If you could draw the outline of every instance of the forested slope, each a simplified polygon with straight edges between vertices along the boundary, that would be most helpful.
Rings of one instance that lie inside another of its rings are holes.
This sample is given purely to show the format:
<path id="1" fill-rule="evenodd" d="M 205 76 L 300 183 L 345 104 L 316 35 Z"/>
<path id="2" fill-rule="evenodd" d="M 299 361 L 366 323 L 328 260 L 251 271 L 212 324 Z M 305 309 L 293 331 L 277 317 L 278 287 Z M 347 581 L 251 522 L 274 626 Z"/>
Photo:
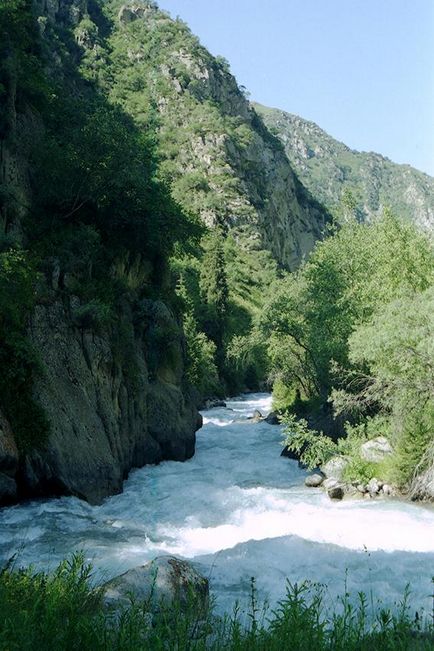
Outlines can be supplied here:
<path id="1" fill-rule="evenodd" d="M 357 215 L 359 219 L 370 219 L 379 214 L 386 207 L 409 219 L 421 227 L 432 231 L 434 227 L 434 180 L 428 175 L 408 165 L 398 165 L 380 154 L 372 152 L 358 152 L 333 138 L 314 123 L 284 111 L 263 106 L 255 103 L 255 108 L 271 132 L 280 139 L 296 173 L 317 200 L 329 207 L 332 211 L 338 207 L 341 199 L 350 196 L 357 207 Z"/>

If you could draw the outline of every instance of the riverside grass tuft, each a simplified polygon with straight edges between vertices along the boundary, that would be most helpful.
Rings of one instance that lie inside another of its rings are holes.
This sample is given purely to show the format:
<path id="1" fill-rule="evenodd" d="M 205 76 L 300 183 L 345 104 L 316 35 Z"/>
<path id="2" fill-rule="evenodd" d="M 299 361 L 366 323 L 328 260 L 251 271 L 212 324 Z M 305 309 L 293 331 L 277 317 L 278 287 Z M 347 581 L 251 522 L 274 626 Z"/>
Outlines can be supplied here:
<path id="1" fill-rule="evenodd" d="M 150 617 L 146 604 L 131 602 L 131 606 L 114 615 L 103 608 L 101 590 L 93 586 L 92 569 L 80 554 L 74 554 L 49 574 L 29 568 L 17 569 L 13 560 L 4 566 L 0 575 L 0 649 L 11 651 L 44 650 L 119 651 L 159 650 L 188 651 L 285 651 L 426 651 L 434 649 L 434 594 L 432 614 L 416 611 L 408 589 L 393 612 L 384 608 L 363 593 L 359 593 L 355 603 L 347 592 L 332 605 L 323 586 L 306 582 L 299 584 L 287 583 L 286 595 L 273 610 L 258 606 L 255 582 L 252 578 L 249 612 L 243 613 L 237 605 L 232 614 L 220 619 L 211 609 L 205 618 L 199 618 L 194 605 L 162 607 L 158 615 Z"/>

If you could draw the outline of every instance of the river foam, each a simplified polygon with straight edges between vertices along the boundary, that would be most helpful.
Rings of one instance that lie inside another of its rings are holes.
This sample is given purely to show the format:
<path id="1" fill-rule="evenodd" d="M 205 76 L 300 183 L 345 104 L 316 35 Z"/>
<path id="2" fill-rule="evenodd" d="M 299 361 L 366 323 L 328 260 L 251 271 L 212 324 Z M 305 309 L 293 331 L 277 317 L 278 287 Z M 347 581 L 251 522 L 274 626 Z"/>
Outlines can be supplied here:
<path id="1" fill-rule="evenodd" d="M 221 610 L 230 610 L 235 599 L 246 599 L 251 576 L 256 577 L 260 597 L 275 602 L 284 593 L 286 577 L 293 581 L 308 579 L 325 584 L 332 597 L 343 592 L 345 582 L 349 590 L 371 592 L 386 604 L 392 605 L 402 596 L 406 583 L 410 584 L 416 603 L 430 607 L 431 578 L 434 574 L 434 509 L 419 505 L 391 500 L 333 502 L 319 489 L 309 489 L 304 486 L 305 474 L 294 461 L 280 457 L 281 427 L 248 421 L 255 408 L 266 414 L 272 406 L 269 394 L 249 394 L 227 402 L 227 408 L 216 408 L 204 412 L 204 427 L 198 433 L 197 450 L 194 458 L 186 462 L 167 462 L 133 471 L 125 485 L 123 494 L 110 497 L 100 506 L 92 506 L 75 498 L 64 498 L 36 501 L 4 509 L 0 512 L 0 551 L 4 560 L 18 551 L 18 562 L 48 569 L 73 550 L 82 550 L 95 567 L 99 579 L 108 578 L 161 554 L 173 554 L 194 560 L 209 577 Z"/>

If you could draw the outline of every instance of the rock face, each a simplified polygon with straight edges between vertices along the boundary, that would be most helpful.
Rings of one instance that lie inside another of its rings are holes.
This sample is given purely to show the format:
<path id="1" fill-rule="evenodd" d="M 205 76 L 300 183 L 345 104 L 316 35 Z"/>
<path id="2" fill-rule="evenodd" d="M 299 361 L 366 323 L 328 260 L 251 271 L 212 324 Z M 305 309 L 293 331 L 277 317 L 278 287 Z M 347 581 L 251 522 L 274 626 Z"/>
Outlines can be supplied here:
<path id="1" fill-rule="evenodd" d="M 117 361 L 114 343 L 110 332 L 100 335 L 74 327 L 64 306 L 60 303 L 37 307 L 31 323 L 30 337 L 45 369 L 35 384 L 35 396 L 49 418 L 51 433 L 46 449 L 33 451 L 26 456 L 21 474 L 21 492 L 32 494 L 63 493 L 76 495 L 92 502 L 99 502 L 106 496 L 121 490 L 123 480 L 131 468 L 167 459 L 184 460 L 194 455 L 195 431 L 200 424 L 197 411 L 182 392 L 183 356 L 183 333 L 164 303 L 148 301 L 139 332 L 131 327 L 132 349 L 123 364 Z M 160 331 L 171 333 L 170 365 L 166 349 L 158 355 L 150 332 L 158 326 Z M 154 358 L 151 370 L 149 359 Z"/>
<path id="2" fill-rule="evenodd" d="M 431 445 L 427 452 L 425 465 L 425 469 L 418 473 L 415 477 L 410 487 L 410 495 L 412 499 L 416 499 L 434 501 L 434 445 Z"/>
<path id="3" fill-rule="evenodd" d="M 4 416 L 0 411 L 0 506 L 15 501 L 17 494 L 17 487 L 15 477 L 18 467 L 19 456 L 16 444 L 9 424 Z"/>
<path id="4" fill-rule="evenodd" d="M 170 607 L 176 605 L 185 608 L 193 606 L 199 615 L 207 612 L 209 601 L 209 582 L 189 562 L 170 556 L 160 556 L 147 564 L 130 570 L 103 585 L 103 600 L 108 608 L 117 609 L 130 606 L 131 600 L 145 603 L 145 607 L 148 612 L 155 613 L 162 607 Z"/>
<path id="5" fill-rule="evenodd" d="M 268 250 L 279 263 L 290 269 L 296 268 L 322 236 L 329 214 L 309 193 L 297 178 L 280 143 L 266 128 L 229 71 L 227 63 L 210 55 L 184 24 L 172 20 L 166 12 L 158 10 L 151 2 L 127 3 L 119 11 L 121 29 L 115 40 L 128 46 L 128 59 L 114 71 L 115 78 L 129 73 L 140 81 L 137 92 L 129 83 L 127 108 L 135 118 L 134 108 L 144 83 L 158 108 L 162 166 L 175 198 L 187 209 L 196 211 L 208 226 L 221 225 L 232 233 L 243 248 Z M 167 155 L 167 141 L 171 146 Z"/>
<path id="6" fill-rule="evenodd" d="M 255 104 L 255 108 L 264 119 L 265 123 L 280 140 L 293 167 L 300 179 L 318 201 L 331 208 L 339 203 L 345 188 L 356 194 L 354 198 L 360 203 L 360 219 L 370 219 L 382 211 L 385 206 L 390 206 L 393 211 L 409 218 L 422 227 L 430 230 L 434 230 L 434 179 L 408 165 L 399 165 L 376 153 L 358 152 L 331 137 L 314 123 L 292 114 Z"/>
<path id="7" fill-rule="evenodd" d="M 30 315 L 27 338 L 42 367 L 33 382 L 33 397 L 46 413 L 50 428 L 48 443 L 24 450 L 17 448 L 14 432 L 0 412 L 0 505 L 23 497 L 62 494 L 75 495 L 94 503 L 122 489 L 122 483 L 132 468 L 166 459 L 185 460 L 194 454 L 195 432 L 202 424 L 184 376 L 185 342 L 181 327 L 174 313 L 160 300 L 125 300 L 117 309 L 115 325 L 94 328 L 78 323 L 75 316 L 81 305 L 60 265 L 47 258 L 40 281 L 44 296 Z M 30 175 L 30 143 L 44 131 L 43 114 L 34 114 L 30 106 L 21 105 L 16 100 L 16 85 L 9 83 L 7 101 L 7 125 L 0 135 L 0 184 L 17 200 L 12 211 L 0 196 L 0 234 L 26 243 L 22 221 L 27 215 L 25 206 L 31 206 Z M 89 15 L 98 12 L 98 3 L 81 0 L 32 0 L 32 6 L 47 55 L 44 61 L 49 73 L 61 77 L 66 74 L 59 51 L 65 52 L 76 37 L 68 67 L 78 63 L 79 48 L 93 48 L 95 42 L 83 34 L 98 34 L 98 28 Z M 134 19 L 144 19 L 146 12 L 136 5 L 131 10 Z M 159 296 L 159 287 L 156 283 L 152 295 Z"/>

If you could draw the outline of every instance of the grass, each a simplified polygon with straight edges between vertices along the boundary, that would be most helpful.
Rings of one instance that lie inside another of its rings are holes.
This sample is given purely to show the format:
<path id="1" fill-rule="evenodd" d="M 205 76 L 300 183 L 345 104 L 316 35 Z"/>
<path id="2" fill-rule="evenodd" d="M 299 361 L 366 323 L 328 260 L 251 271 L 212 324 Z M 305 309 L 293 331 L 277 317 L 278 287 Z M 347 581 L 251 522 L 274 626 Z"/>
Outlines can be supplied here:
<path id="1" fill-rule="evenodd" d="M 101 590 L 92 585 L 92 568 L 85 564 L 81 555 L 75 555 L 60 564 L 54 572 L 48 574 L 30 569 L 15 569 L 13 562 L 6 565 L 0 573 L 0 650 L 11 651 L 74 651 L 137 651 L 141 650 L 158 651 L 290 651 L 431 651 L 434 647 L 434 609 L 431 615 L 411 617 L 410 596 L 407 591 L 395 612 L 376 607 L 372 613 L 366 595 L 360 592 L 355 606 L 346 593 L 331 609 L 322 587 L 307 582 L 300 585 L 287 583 L 286 597 L 272 611 L 260 608 L 257 602 L 255 584 L 252 578 L 250 606 L 246 620 L 237 606 L 231 616 L 217 618 L 211 610 L 205 617 L 198 615 L 194 604 L 161 609 L 158 615 L 150 615 L 145 604 L 131 602 L 129 607 L 115 614 L 104 609 Z"/>

